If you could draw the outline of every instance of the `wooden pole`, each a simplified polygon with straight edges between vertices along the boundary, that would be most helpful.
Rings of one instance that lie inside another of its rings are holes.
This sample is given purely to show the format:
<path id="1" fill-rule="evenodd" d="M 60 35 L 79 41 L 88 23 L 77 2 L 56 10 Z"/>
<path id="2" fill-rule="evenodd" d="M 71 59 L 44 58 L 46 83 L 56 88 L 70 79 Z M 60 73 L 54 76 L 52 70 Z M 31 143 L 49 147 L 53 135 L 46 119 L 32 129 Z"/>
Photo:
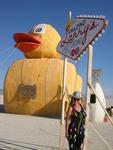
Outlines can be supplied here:
<path id="1" fill-rule="evenodd" d="M 91 83 L 92 78 L 91 80 L 92 76 L 92 61 L 93 51 L 93 47 L 90 45 L 88 45 L 88 54 L 87 69 L 87 76 L 86 91 L 86 103 L 85 101 L 86 111 L 87 116 L 86 119 L 86 128 L 85 135 L 84 146 L 83 150 L 86 150 L 87 148 L 87 144 L 88 140 L 87 136 L 88 138 L 88 129 L 89 115 L 89 105 L 88 105 L 90 102 L 90 93 L 91 95 L 90 89 L 88 83 L 92 84 Z"/>
<path id="2" fill-rule="evenodd" d="M 64 107 L 65 97 L 66 83 L 66 77 L 67 63 L 67 58 L 66 56 L 64 60 L 63 73 L 63 83 L 62 96 L 62 109 L 61 122 L 63 125 L 64 121 Z"/>
<path id="3" fill-rule="evenodd" d="M 66 56 L 64 60 L 63 71 L 63 80 L 62 95 L 62 106 L 61 117 L 60 126 L 60 130 L 59 145 L 59 149 L 62 150 L 63 150 L 64 145 L 65 133 L 65 122 L 64 117 L 65 103 L 65 97 L 66 83 L 66 77 L 67 63 L 67 58 Z"/>

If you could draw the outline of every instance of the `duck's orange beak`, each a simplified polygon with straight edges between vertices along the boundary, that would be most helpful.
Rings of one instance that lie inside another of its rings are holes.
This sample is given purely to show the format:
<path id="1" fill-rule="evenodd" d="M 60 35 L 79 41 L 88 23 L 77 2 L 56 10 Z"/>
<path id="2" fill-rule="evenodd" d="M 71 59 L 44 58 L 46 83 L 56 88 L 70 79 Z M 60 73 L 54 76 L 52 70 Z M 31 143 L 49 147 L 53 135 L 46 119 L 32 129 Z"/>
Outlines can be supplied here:
<path id="1" fill-rule="evenodd" d="M 39 35 L 34 35 L 27 33 L 15 33 L 13 37 L 16 43 L 14 46 L 15 47 L 19 49 L 24 53 L 26 53 L 30 52 L 35 49 L 39 47 L 41 44 L 41 40 L 42 42 L 41 37 L 37 36 Z"/>

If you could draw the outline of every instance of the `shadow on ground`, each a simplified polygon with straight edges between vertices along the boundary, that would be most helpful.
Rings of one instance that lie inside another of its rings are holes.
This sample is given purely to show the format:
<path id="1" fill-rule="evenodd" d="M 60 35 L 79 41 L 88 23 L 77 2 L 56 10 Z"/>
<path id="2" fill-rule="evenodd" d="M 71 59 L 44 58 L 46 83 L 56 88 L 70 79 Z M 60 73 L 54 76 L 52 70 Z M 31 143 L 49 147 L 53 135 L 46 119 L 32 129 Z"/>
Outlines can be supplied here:
<path id="1" fill-rule="evenodd" d="M 60 148 L 56 147 L 49 146 L 37 144 L 27 143 L 19 141 L 12 140 L 0 138 L 0 150 L 4 150 L 8 149 L 12 150 L 11 149 L 15 150 L 13 149 L 17 150 L 15 149 L 22 150 L 22 149 L 25 150 L 23 149 L 30 150 L 42 150 L 40 149 L 47 150 L 57 150 Z M 67 150 L 66 148 L 65 150 Z"/>
<path id="2" fill-rule="evenodd" d="M 0 104 L 0 113 L 5 113 L 4 106 L 5 105 Z"/>

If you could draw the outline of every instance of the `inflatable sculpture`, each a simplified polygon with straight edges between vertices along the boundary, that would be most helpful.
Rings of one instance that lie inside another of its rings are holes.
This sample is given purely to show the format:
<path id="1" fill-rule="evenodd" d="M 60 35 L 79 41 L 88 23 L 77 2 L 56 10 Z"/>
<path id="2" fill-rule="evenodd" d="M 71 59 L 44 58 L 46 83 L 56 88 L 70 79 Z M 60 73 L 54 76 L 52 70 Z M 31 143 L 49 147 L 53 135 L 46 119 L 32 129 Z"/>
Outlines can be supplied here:
<path id="1" fill-rule="evenodd" d="M 56 50 L 57 45 L 60 40 L 60 37 L 58 33 L 51 25 L 47 24 L 37 24 L 27 33 L 14 33 L 14 39 L 16 43 L 14 46 L 24 53 L 25 59 L 18 60 L 11 65 L 6 75 L 4 85 L 4 101 L 5 111 L 11 113 L 24 114 L 42 116 L 59 116 L 61 112 L 62 92 L 63 69 L 63 61 L 60 56 Z M 81 91 L 82 83 L 81 77 L 77 74 L 76 69 L 74 65 L 68 62 L 67 67 L 67 75 L 66 84 L 69 94 L 73 93 L 74 90 L 78 90 Z"/>

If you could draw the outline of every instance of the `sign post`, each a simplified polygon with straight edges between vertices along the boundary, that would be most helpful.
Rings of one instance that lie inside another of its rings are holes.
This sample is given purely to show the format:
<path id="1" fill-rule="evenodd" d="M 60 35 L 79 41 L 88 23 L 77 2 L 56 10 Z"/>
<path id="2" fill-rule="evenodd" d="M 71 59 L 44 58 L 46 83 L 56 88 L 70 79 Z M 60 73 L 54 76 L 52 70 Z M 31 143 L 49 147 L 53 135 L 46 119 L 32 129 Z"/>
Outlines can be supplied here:
<path id="1" fill-rule="evenodd" d="M 59 144 L 60 150 L 63 150 L 65 135 L 65 122 L 64 118 L 65 104 L 65 97 L 66 83 L 66 77 L 67 63 L 67 57 L 64 58 L 63 71 L 63 80 L 62 95 L 62 108 L 61 115 L 60 130 L 60 135 Z"/>
<path id="2" fill-rule="evenodd" d="M 86 124 L 85 138 L 84 142 L 84 146 L 83 150 L 86 150 L 87 149 L 88 137 L 88 129 L 89 115 L 89 109 L 90 97 L 91 91 L 88 84 L 89 82 L 91 85 L 92 77 L 92 65 L 93 51 L 93 47 L 90 45 L 88 45 L 88 53 L 87 68 L 87 75 L 86 90 L 86 99 L 85 103 L 86 109 L 86 113 L 87 115 L 85 123 L 86 121 L 85 125 Z"/>
<path id="3" fill-rule="evenodd" d="M 64 111 L 65 107 L 64 109 L 65 105 L 64 107 L 65 100 L 65 96 L 66 84 L 66 78 L 67 64 L 67 58 L 66 56 L 64 60 L 63 71 L 63 83 L 62 96 L 62 112 L 61 119 L 61 123 L 64 124 Z"/>

